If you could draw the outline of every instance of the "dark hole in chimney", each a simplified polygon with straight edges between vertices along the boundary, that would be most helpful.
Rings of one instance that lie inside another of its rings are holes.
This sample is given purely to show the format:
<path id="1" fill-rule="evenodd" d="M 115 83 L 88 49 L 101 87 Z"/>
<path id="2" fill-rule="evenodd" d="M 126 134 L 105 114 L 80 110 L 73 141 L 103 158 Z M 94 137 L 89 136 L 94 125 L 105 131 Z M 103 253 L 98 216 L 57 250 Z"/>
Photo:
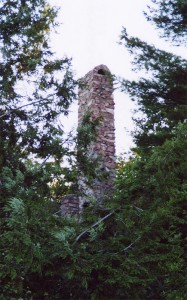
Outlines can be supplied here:
<path id="1" fill-rule="evenodd" d="M 89 206 L 89 202 L 84 202 L 83 207 L 84 208 L 90 207 Z"/>
<path id="2" fill-rule="evenodd" d="M 106 75 L 106 73 L 103 69 L 99 69 L 98 72 L 98 74 L 102 75 Z"/>

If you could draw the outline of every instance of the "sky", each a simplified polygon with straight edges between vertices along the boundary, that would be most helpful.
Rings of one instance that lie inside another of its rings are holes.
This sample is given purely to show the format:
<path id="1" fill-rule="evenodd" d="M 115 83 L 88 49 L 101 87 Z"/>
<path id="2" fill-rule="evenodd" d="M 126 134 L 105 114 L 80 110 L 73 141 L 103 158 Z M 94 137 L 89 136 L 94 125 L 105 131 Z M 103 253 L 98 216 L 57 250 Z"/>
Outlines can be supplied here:
<path id="1" fill-rule="evenodd" d="M 152 1 L 148 0 L 50 0 L 50 3 L 60 8 L 58 20 L 60 23 L 56 34 L 51 34 L 51 39 L 52 49 L 56 52 L 58 57 L 62 57 L 66 55 L 72 58 L 72 65 L 77 79 L 82 77 L 96 66 L 104 63 L 110 70 L 112 74 L 128 79 L 134 79 L 138 76 L 131 71 L 131 58 L 126 49 L 121 45 L 119 45 L 120 35 L 123 27 L 125 27 L 130 35 L 139 37 L 143 40 L 153 44 L 164 50 L 170 50 L 170 46 L 158 37 L 158 33 L 149 22 L 147 22 L 143 14 L 147 6 Z M 129 151 L 133 144 L 130 132 L 133 128 L 133 123 L 132 118 L 135 105 L 130 99 L 128 95 L 115 90 L 114 94 L 115 106 L 116 149 L 117 156 Z M 74 103 L 71 108 L 71 113 L 63 122 L 65 130 L 68 131 L 72 128 L 77 126 L 77 103 Z M 179 49 L 172 49 L 177 54 L 181 54 Z"/>

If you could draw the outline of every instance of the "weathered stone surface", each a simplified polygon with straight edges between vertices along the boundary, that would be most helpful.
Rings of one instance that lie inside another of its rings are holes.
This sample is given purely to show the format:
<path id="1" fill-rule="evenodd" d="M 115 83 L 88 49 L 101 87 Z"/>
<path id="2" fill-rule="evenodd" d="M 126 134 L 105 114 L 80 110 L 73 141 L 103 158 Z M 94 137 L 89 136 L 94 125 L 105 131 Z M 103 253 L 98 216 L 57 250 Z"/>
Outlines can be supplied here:
<path id="1" fill-rule="evenodd" d="M 100 183 L 97 179 L 93 183 L 92 188 L 85 186 L 82 179 L 80 179 L 79 186 L 85 195 L 80 202 L 80 211 L 85 199 L 91 197 L 96 199 L 100 204 L 104 195 L 109 194 L 112 189 L 114 176 L 115 162 L 115 138 L 114 115 L 114 108 L 113 89 L 112 82 L 109 69 L 104 65 L 99 65 L 87 74 L 85 76 L 82 80 L 83 86 L 79 91 L 79 109 L 78 113 L 79 127 L 81 124 L 81 122 L 84 115 L 88 110 L 92 112 L 92 117 L 93 119 L 101 117 L 101 122 L 98 131 L 97 141 L 92 145 L 90 147 L 90 154 L 93 155 L 93 153 L 99 157 L 101 157 L 101 163 L 102 169 L 108 172 L 108 177 Z"/>
<path id="2" fill-rule="evenodd" d="M 114 115 L 113 87 L 109 69 L 104 65 L 99 65 L 89 72 L 85 76 L 82 80 L 83 87 L 79 91 L 78 127 L 80 126 L 85 112 L 89 110 L 92 114 L 93 120 L 101 116 L 101 122 L 98 128 L 97 139 L 90 147 L 88 155 L 100 158 L 100 169 L 104 170 L 106 176 L 104 180 L 100 181 L 97 179 L 94 180 L 91 186 L 87 186 L 84 175 L 79 177 L 79 187 L 81 196 L 75 195 L 68 195 L 64 197 L 61 202 L 61 214 L 66 217 L 70 215 L 79 214 L 84 206 L 86 204 L 93 199 L 101 205 L 105 195 L 110 194 L 113 188 L 114 173 L 115 167 L 115 138 Z"/>
<path id="3" fill-rule="evenodd" d="M 73 194 L 69 194 L 69 195 L 64 196 L 61 201 L 61 207 L 60 205 L 61 215 L 65 217 L 66 217 L 74 215 L 79 214 L 79 199 L 78 195 Z"/>

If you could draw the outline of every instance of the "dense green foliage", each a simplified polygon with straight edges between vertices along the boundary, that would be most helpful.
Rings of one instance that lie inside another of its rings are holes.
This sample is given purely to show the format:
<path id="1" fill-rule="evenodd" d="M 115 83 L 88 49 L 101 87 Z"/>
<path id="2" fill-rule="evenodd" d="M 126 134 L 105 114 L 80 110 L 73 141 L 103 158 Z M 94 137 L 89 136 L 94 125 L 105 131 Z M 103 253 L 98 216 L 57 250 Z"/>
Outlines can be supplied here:
<path id="1" fill-rule="evenodd" d="M 128 91 L 134 101 L 136 101 L 138 105 L 138 112 L 141 113 L 140 119 L 136 118 L 137 130 L 134 136 L 136 144 L 143 150 L 148 151 L 152 147 L 163 144 L 166 139 L 170 139 L 174 135 L 173 130 L 179 122 L 184 122 L 186 118 L 187 112 L 186 100 L 187 98 L 187 86 L 186 82 L 187 78 L 187 61 L 173 54 L 157 49 L 153 46 L 141 41 L 137 38 L 130 38 L 127 34 L 125 29 L 122 34 L 121 38 L 125 43 L 126 47 L 136 55 L 135 60 L 135 67 L 138 70 L 146 70 L 149 76 L 142 78 L 138 81 L 132 81 L 124 80 L 123 83 L 122 89 Z"/>
<path id="2" fill-rule="evenodd" d="M 148 20 L 153 22 L 152 23 L 159 29 L 161 29 L 162 35 L 164 37 L 172 40 L 173 41 L 178 43 L 182 41 L 182 42 L 186 41 L 187 29 L 187 4 L 186 0 L 152 0 L 152 4 L 149 8 L 149 14 L 145 13 L 146 16 Z"/>
<path id="3" fill-rule="evenodd" d="M 57 12 L 56 8 L 51 8 L 45 0 L 27 1 L 6 1 L 2 0 L 0 6 L 0 46 L 1 50 L 0 57 L 0 171 L 0 233 L 1 237 L 0 246 L 0 289 L 1 299 L 27 299 L 27 277 L 34 272 L 41 274 L 42 266 L 51 260 L 51 249 L 53 241 L 52 237 L 59 221 L 54 214 L 60 209 L 54 205 L 60 196 L 67 191 L 68 187 L 63 178 L 67 173 L 61 166 L 65 155 L 69 155 L 69 149 L 64 143 L 63 130 L 59 123 L 63 115 L 68 113 L 68 108 L 75 96 L 74 88 L 77 84 L 73 79 L 71 71 L 71 62 L 68 58 L 54 60 L 48 43 L 50 30 L 55 23 Z"/>
<path id="4" fill-rule="evenodd" d="M 99 177 L 98 170 L 99 162 L 99 158 L 97 157 L 93 157 L 93 153 L 90 153 L 89 149 L 91 144 L 95 142 L 96 141 L 97 133 L 97 129 L 99 125 L 100 121 L 100 118 L 95 118 L 97 119 L 92 120 L 91 116 L 91 112 L 87 111 L 85 113 L 81 122 L 81 126 L 79 128 L 78 126 L 77 143 L 77 159 L 78 171 L 80 174 L 89 185 L 93 183 L 93 180 L 97 177 Z"/>
<path id="5" fill-rule="evenodd" d="M 129 93 L 137 105 L 138 116 L 135 120 L 136 128 L 134 134 L 135 146 L 131 157 L 126 161 L 119 162 L 116 179 L 116 190 L 101 208 L 92 203 L 85 210 L 79 223 L 75 218 L 60 218 L 58 202 L 62 196 L 77 189 L 77 177 L 79 172 L 93 179 L 96 174 L 94 167 L 96 162 L 87 157 L 88 144 L 94 141 L 99 119 L 91 123 L 89 114 L 85 116 L 83 127 L 78 129 L 77 166 L 74 154 L 68 147 L 63 137 L 63 130 L 59 120 L 67 113 L 70 104 L 75 97 L 74 90 L 76 83 L 73 79 L 71 71 L 71 63 L 68 59 L 54 60 L 48 44 L 48 35 L 58 13 L 43 0 L 1 1 L 0 10 L 0 43 L 1 47 L 0 80 L 1 97 L 0 102 L 0 211 L 0 299 L 4 300 L 81 299 L 125 299 L 130 300 L 149 299 L 186 300 L 186 277 L 187 187 L 187 64 L 185 59 L 158 49 L 136 38 L 129 37 L 124 29 L 120 39 L 134 56 L 134 66 L 139 70 L 146 70 L 147 76 L 137 81 L 122 80 L 122 90 Z M 173 18 L 174 10 L 182 1 L 153 1 L 158 9 L 148 15 L 150 19 L 165 30 L 175 28 L 174 36 L 184 39 L 186 27 L 185 18 Z M 67 161 L 74 163 L 73 168 L 63 167 L 65 156 Z M 161 18 L 165 12 L 170 21 Z M 182 10 L 175 10 L 179 16 Z"/>
<path id="6" fill-rule="evenodd" d="M 127 91 L 136 103 L 138 115 L 134 117 L 136 128 L 134 135 L 134 140 L 136 144 L 134 157 L 121 168 L 117 181 L 119 200 L 124 200 L 124 205 L 128 204 L 136 209 L 140 219 L 138 224 L 134 223 L 133 229 L 134 233 L 139 231 L 140 239 L 137 246 L 133 250 L 137 257 L 140 249 L 142 256 L 138 261 L 139 268 L 143 264 L 146 273 L 142 273 L 141 281 L 142 285 L 137 291 L 145 292 L 137 297 L 141 299 L 185 299 L 187 295 L 186 268 L 186 252 L 187 242 L 186 238 L 187 226 L 187 176 L 186 144 L 187 138 L 187 61 L 183 58 L 158 49 L 134 37 L 129 37 L 124 28 L 121 37 L 121 41 L 134 57 L 133 66 L 137 71 L 142 70 L 146 71 L 146 76 L 136 81 L 122 80 L 122 90 Z M 165 36 L 176 41 L 182 40 L 186 43 L 186 14 L 184 1 L 152 1 L 156 4 L 155 10 L 151 10 L 151 15 L 147 18 L 155 22 L 157 27 L 165 30 Z M 139 292 L 135 292 L 131 299 L 135 299 Z M 176 6 L 182 10 L 175 10 Z"/>

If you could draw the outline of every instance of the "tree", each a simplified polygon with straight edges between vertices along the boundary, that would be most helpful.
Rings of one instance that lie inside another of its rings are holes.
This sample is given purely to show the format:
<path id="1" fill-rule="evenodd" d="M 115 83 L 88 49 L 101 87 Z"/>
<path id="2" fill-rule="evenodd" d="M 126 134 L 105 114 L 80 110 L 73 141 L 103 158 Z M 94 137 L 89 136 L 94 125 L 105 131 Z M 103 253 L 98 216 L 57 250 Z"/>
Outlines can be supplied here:
<path id="1" fill-rule="evenodd" d="M 119 163 L 116 179 L 116 189 L 102 207 L 98 207 L 91 203 L 82 214 L 80 222 L 73 218 L 61 218 L 58 214 L 56 204 L 62 194 L 71 189 L 68 183 L 72 181 L 71 170 L 62 167 L 62 162 L 65 155 L 71 160 L 70 154 L 62 139 L 63 130 L 59 125 L 59 117 L 68 112 L 69 103 L 73 100 L 75 82 L 72 77 L 69 59 L 52 60 L 47 37 L 51 24 L 55 23 L 56 10 L 49 7 L 46 1 L 20 1 L 3 1 L 0 12 L 2 33 L 1 38 L 2 55 L 1 72 L 1 89 L 0 176 L 1 180 L 0 193 L 1 206 L 0 277 L 0 293 L 2 299 L 134 299 L 186 299 L 186 210 L 187 182 L 186 167 L 187 163 L 186 120 L 186 60 L 155 48 L 135 38 L 131 38 L 123 30 L 122 39 L 131 52 L 135 54 L 135 65 L 147 71 L 149 76 L 137 82 L 123 81 L 122 89 L 128 92 L 137 103 L 142 116 L 135 120 L 137 128 L 134 134 L 136 146 L 130 159 Z M 94 165 L 84 157 L 89 142 L 95 137 L 95 127 L 98 122 L 90 123 L 88 114 L 83 127 L 79 129 L 78 140 L 82 140 L 83 146 L 78 149 L 79 164 L 82 171 L 93 179 L 95 174 L 86 167 Z M 29 81 L 28 93 L 22 92 L 23 86 Z M 179 1 L 166 1 L 173 5 Z"/>
<path id="2" fill-rule="evenodd" d="M 134 246 L 132 251 L 135 255 L 138 268 L 142 268 L 145 272 L 141 274 L 141 286 L 137 289 L 145 294 L 139 299 L 185 299 L 186 295 L 186 272 L 185 268 L 186 262 L 186 231 L 187 227 L 186 220 L 186 197 L 187 193 L 186 184 L 187 180 L 186 173 L 186 124 L 179 124 L 175 132 L 176 135 L 172 138 L 167 140 L 160 146 L 156 146 L 146 154 L 143 152 L 142 156 L 135 157 L 121 167 L 117 181 L 118 193 L 118 198 L 125 210 L 128 206 L 132 207 L 139 218 L 139 222 L 136 222 L 131 230 L 134 234 L 139 233 L 140 238 L 138 244 Z"/>
<path id="3" fill-rule="evenodd" d="M 186 80 L 187 76 L 187 64 L 186 60 L 165 51 L 159 50 L 153 46 L 141 41 L 137 38 L 129 38 L 125 30 L 124 30 L 121 37 L 130 51 L 133 51 L 136 56 L 135 65 L 138 69 L 144 69 L 149 74 L 149 78 L 141 78 L 138 82 L 125 80 L 123 82 L 122 89 L 127 90 L 131 95 L 133 100 L 136 100 L 139 106 L 139 112 L 141 112 L 144 117 L 137 118 L 135 121 L 137 125 L 138 129 L 134 137 L 137 144 L 141 149 L 145 148 L 146 152 L 150 147 L 163 144 L 166 139 L 170 139 L 173 135 L 173 130 L 179 122 L 184 122 L 186 118 L 187 108 L 186 104 L 187 90 Z"/>
<path id="4" fill-rule="evenodd" d="M 156 5 L 154 6 L 148 6 L 149 10 L 149 13 L 145 14 L 148 20 L 153 22 L 152 23 L 157 26 L 156 27 L 156 28 L 161 29 L 162 35 L 164 37 L 178 43 L 183 42 L 185 42 L 186 38 L 187 30 L 187 5 L 186 0 L 166 0 L 168 1 L 160 0 L 152 0 L 152 3 Z"/>
<path id="5" fill-rule="evenodd" d="M 120 39 L 134 56 L 133 66 L 138 70 L 146 71 L 146 77 L 136 81 L 123 80 L 122 90 L 127 91 L 137 104 L 139 117 L 135 118 L 136 128 L 134 135 L 136 145 L 134 149 L 134 157 L 120 169 L 117 181 L 119 200 L 124 202 L 124 207 L 130 205 L 137 208 L 137 212 L 140 216 L 140 222 L 133 227 L 134 232 L 140 232 L 140 239 L 138 245 L 134 245 L 133 251 L 138 259 L 138 266 L 146 270 L 142 278 L 142 286 L 138 289 L 145 293 L 140 296 L 141 299 L 186 299 L 186 227 L 186 196 L 187 192 L 186 161 L 186 136 L 187 126 L 186 122 L 187 108 L 187 61 L 183 58 L 158 49 L 134 37 L 129 37 L 124 29 Z M 182 1 L 152 1 L 155 5 L 154 10 L 150 7 L 151 15 L 147 14 L 147 18 L 153 22 L 164 31 L 164 36 L 173 40 L 185 42 L 186 24 L 186 3 Z M 139 256 L 139 249 L 143 256 Z"/>
<path id="6" fill-rule="evenodd" d="M 57 239 L 53 237 L 58 228 L 62 228 L 64 223 L 55 214 L 58 210 L 57 201 L 68 188 L 68 182 L 63 179 L 67 172 L 66 168 L 62 169 L 62 165 L 65 155 L 70 156 L 68 146 L 64 144 L 63 129 L 60 125 L 60 118 L 67 114 L 69 106 L 75 98 L 75 93 L 74 89 L 77 84 L 72 75 L 71 68 L 71 60 L 67 58 L 55 59 L 49 45 L 49 34 L 52 27 L 57 25 L 55 19 L 57 15 L 57 9 L 49 6 L 48 2 L 44 0 L 24 1 L 20 0 L 14 1 L 2 0 L 0 6 L 0 45 L 1 49 L 0 76 L 0 175 L 1 182 L 0 191 L 0 232 L 1 236 L 0 249 L 0 293 L 2 299 L 16 299 L 21 298 L 28 299 L 30 291 L 29 282 L 33 273 L 42 274 L 44 265 L 51 261 L 52 257 L 50 248 Z"/>

